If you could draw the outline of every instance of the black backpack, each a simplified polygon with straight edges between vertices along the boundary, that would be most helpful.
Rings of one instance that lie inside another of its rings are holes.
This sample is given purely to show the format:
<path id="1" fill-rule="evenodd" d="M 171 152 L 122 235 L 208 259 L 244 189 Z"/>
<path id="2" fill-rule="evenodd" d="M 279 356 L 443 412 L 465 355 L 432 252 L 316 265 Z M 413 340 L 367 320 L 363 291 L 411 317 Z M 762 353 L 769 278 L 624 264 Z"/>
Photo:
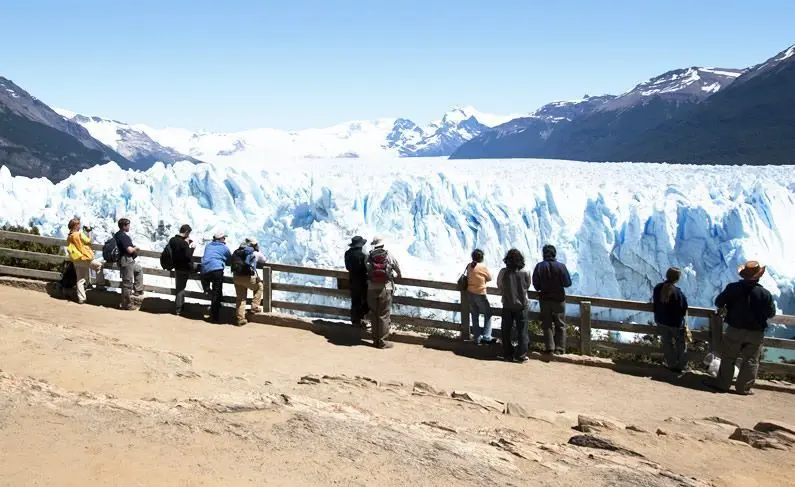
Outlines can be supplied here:
<path id="1" fill-rule="evenodd" d="M 246 250 L 243 248 L 239 248 L 233 252 L 231 257 L 229 260 L 229 264 L 234 276 L 250 276 L 254 275 L 254 269 L 246 263 Z"/>
<path id="2" fill-rule="evenodd" d="M 102 253 L 104 261 L 110 263 L 117 263 L 120 259 L 120 253 L 116 239 L 115 235 L 110 238 L 104 243 Z"/>
<path id="3" fill-rule="evenodd" d="M 174 269 L 173 257 L 172 250 L 171 246 L 169 242 L 165 247 L 160 256 L 160 263 L 161 267 L 165 270 L 169 270 L 170 271 Z"/>
<path id="4" fill-rule="evenodd" d="M 70 289 L 76 287 L 77 278 L 75 269 L 73 264 L 70 260 L 63 263 L 62 271 L 62 275 L 60 283 L 62 289 Z"/>

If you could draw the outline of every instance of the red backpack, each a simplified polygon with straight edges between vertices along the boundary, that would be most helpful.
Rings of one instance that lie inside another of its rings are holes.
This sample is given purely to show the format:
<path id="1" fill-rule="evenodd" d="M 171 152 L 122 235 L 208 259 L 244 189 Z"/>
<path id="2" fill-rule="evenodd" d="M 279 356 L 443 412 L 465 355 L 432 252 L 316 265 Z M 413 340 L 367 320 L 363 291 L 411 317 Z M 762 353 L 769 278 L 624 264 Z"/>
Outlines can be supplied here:
<path id="1" fill-rule="evenodd" d="M 368 259 L 368 277 L 371 282 L 382 284 L 392 280 L 392 267 L 386 250 L 381 247 L 370 252 Z"/>

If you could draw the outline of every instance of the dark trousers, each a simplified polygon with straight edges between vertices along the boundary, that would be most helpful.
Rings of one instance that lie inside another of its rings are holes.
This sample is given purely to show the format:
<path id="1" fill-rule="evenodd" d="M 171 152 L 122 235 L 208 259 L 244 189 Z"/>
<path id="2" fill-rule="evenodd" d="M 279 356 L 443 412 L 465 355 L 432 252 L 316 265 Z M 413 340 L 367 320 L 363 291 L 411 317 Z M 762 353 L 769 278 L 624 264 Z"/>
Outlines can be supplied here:
<path id="1" fill-rule="evenodd" d="M 545 352 L 552 352 L 565 353 L 566 349 L 566 325 L 564 320 L 565 308 L 565 304 L 561 302 L 549 301 L 542 300 L 540 303 L 540 310 L 545 343 Z"/>
<path id="2" fill-rule="evenodd" d="M 354 326 L 361 326 L 362 322 L 362 319 L 366 317 L 369 311 L 369 307 L 367 301 L 367 286 L 366 283 L 363 285 L 351 285 L 350 291 L 351 293 L 351 321 Z"/>
<path id="3" fill-rule="evenodd" d="M 368 306 L 372 313 L 372 333 L 374 344 L 379 347 L 383 346 L 385 340 L 390 333 L 391 329 L 391 309 L 393 290 L 390 286 L 380 289 L 368 289 L 367 296 Z"/>
<path id="4" fill-rule="evenodd" d="M 176 313 L 181 314 L 183 310 L 185 297 L 185 291 L 189 277 L 189 271 L 177 270 L 175 272 L 175 284 L 176 292 L 175 303 Z"/>
<path id="5" fill-rule="evenodd" d="M 513 310 L 503 308 L 502 313 L 502 323 L 501 327 L 503 351 L 504 359 L 519 358 L 527 355 L 529 347 L 529 334 L 526 308 L 524 309 Z M 511 338 L 514 325 L 516 325 L 518 334 L 518 348 L 513 346 Z"/>
<path id="6" fill-rule="evenodd" d="M 205 292 L 211 293 L 210 321 L 218 323 L 220 320 L 220 313 L 223 294 L 223 270 L 217 270 L 202 275 L 202 285 Z"/>
<path id="7" fill-rule="evenodd" d="M 757 377 L 760 357 L 763 346 L 764 330 L 749 330 L 728 326 L 723 336 L 721 363 L 718 376 L 718 386 L 725 391 L 729 391 L 734 374 L 735 365 L 738 358 L 743 359 L 735 385 L 737 392 L 741 394 L 748 394 L 751 390 Z"/>

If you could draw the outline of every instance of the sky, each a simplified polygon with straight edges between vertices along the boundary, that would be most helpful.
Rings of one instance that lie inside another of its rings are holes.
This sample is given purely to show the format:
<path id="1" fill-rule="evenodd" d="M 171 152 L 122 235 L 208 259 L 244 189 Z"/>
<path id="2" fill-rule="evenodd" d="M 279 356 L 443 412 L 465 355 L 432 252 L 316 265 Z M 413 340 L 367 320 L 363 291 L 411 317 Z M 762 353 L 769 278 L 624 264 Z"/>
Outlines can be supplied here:
<path id="1" fill-rule="evenodd" d="M 420 124 L 438 118 L 453 106 L 472 105 L 485 112 L 501 114 L 528 113 L 549 101 L 628 91 L 635 84 L 672 69 L 691 66 L 745 67 L 761 62 L 795 43 L 795 1 L 668 0 L 664 2 L 601 0 L 514 1 L 424 0 L 305 0 L 273 1 L 138 0 L 134 2 L 82 0 L 30 0 L 5 3 L 0 12 L 0 73 L 49 105 L 82 113 L 153 126 L 226 131 L 265 127 L 293 130 L 327 126 L 349 120 L 405 116 Z"/>

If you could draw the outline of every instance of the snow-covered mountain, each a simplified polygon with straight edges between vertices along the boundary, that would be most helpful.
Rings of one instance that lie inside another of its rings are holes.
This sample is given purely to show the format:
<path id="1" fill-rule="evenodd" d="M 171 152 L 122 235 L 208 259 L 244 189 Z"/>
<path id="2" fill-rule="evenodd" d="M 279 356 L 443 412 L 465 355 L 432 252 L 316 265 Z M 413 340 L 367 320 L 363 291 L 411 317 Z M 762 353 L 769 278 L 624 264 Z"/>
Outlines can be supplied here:
<path id="1" fill-rule="evenodd" d="M 55 111 L 67 120 L 82 125 L 95 138 L 113 149 L 124 157 L 145 167 L 149 167 L 156 162 L 162 162 L 166 164 L 172 164 L 176 162 L 185 160 L 196 163 L 200 161 L 190 156 L 183 154 L 172 148 L 161 145 L 150 138 L 144 131 L 118 121 L 103 119 L 99 117 L 87 117 L 64 109 L 54 108 Z"/>
<path id="2" fill-rule="evenodd" d="M 673 70 L 652 78 L 645 82 L 639 84 L 629 91 L 601 105 L 597 110 L 618 110 L 643 104 L 653 97 L 659 97 L 667 100 L 688 102 L 701 101 L 731 84 L 742 74 L 744 70 L 716 68 L 690 67 L 689 68 Z"/>
<path id="3" fill-rule="evenodd" d="M 435 156 L 451 154 L 457 147 L 491 127 L 505 122 L 516 116 L 501 116 L 480 112 L 472 107 L 457 107 L 448 112 L 439 120 L 421 126 L 406 118 L 346 122 L 328 128 L 291 131 L 264 128 L 232 133 L 198 132 L 176 128 L 157 129 L 144 125 L 133 125 L 97 117 L 87 117 L 64 110 L 59 111 L 66 118 L 82 125 L 95 137 L 130 157 L 151 159 L 160 156 L 166 164 L 187 157 L 204 161 L 233 160 L 245 163 L 263 161 L 273 157 L 292 158 L 348 158 L 389 155 L 404 156 Z"/>
<path id="4" fill-rule="evenodd" d="M 193 225 L 197 242 L 219 230 L 227 231 L 232 246 L 249 234 L 257 237 L 270 260 L 283 263 L 342 268 L 343 254 L 351 235 L 383 235 L 407 276 L 455 280 L 473 247 L 483 248 L 488 266 L 497 271 L 504 253 L 513 246 L 522 250 L 531 264 L 539 259 L 542 245 L 553 242 L 572 273 L 575 293 L 645 300 L 670 265 L 683 268 L 682 287 L 693 305 L 709 306 L 721 287 L 736 279 L 736 265 L 747 259 L 761 259 L 769 268 L 763 284 L 775 294 L 780 310 L 795 313 L 795 262 L 790 253 L 795 244 L 795 226 L 789 224 L 795 211 L 795 166 L 754 168 L 644 164 L 603 164 L 539 160 L 493 161 L 486 165 L 478 161 L 395 159 L 369 160 L 299 160 L 289 165 L 278 159 L 254 166 L 179 163 L 168 167 L 158 164 L 146 172 L 123 171 L 113 164 L 93 167 L 59 183 L 11 176 L 6 168 L 0 169 L 0 223 L 35 224 L 46 234 L 65 236 L 65 223 L 76 214 L 98 229 L 100 242 L 114 230 L 117 218 L 130 217 L 135 242 L 143 248 L 159 249 L 183 222 Z M 649 316 L 637 316 L 635 320 L 645 323 Z M 532 177 L 516 177 L 525 174 L 532 167 Z M 160 220 L 167 231 L 157 232 Z"/>
<path id="5" fill-rule="evenodd" d="M 690 67 L 670 71 L 652 78 L 617 96 L 605 95 L 577 100 L 552 102 L 540 108 L 530 115 L 485 131 L 460 145 L 450 156 L 455 159 L 537 157 L 582 160 L 629 160 L 624 157 L 613 159 L 626 140 L 633 139 L 670 119 L 680 115 L 733 83 L 744 71 L 734 69 Z"/>

